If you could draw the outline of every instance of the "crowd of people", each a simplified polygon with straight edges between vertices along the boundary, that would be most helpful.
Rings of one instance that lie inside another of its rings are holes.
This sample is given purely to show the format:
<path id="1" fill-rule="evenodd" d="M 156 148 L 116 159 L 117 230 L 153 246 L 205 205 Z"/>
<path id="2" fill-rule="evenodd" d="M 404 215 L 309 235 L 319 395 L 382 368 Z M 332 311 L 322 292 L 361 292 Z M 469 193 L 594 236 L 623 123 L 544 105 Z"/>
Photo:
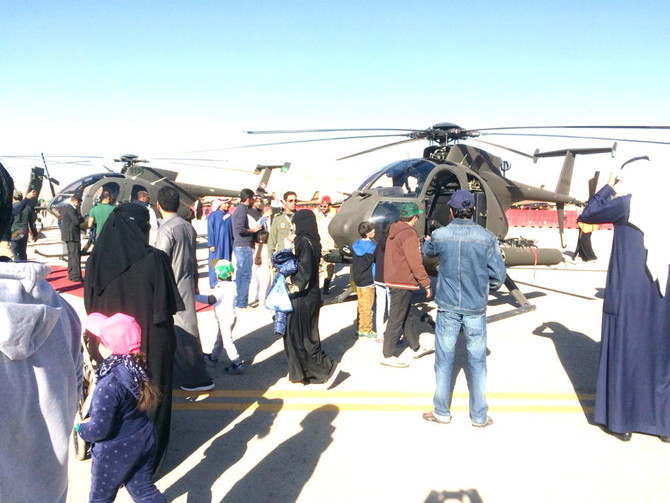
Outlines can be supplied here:
<path id="1" fill-rule="evenodd" d="M 195 231 L 190 222 L 179 215 L 179 191 L 168 186 L 159 189 L 157 230 L 146 199 L 115 205 L 108 192 L 88 216 L 87 227 L 95 229 L 95 246 L 81 274 L 81 198 L 76 195 L 60 210 L 61 236 L 68 248 L 68 279 L 83 283 L 87 348 L 97 365 L 88 417 L 75 426 L 77 434 L 93 444 L 91 499 L 112 500 L 122 484 L 136 501 L 165 501 L 151 480 L 165 456 L 169 438 L 173 385 L 192 392 L 212 390 L 216 385 L 208 372 L 224 351 L 229 361 L 224 373 L 241 374 L 247 367 L 235 344 L 237 311 L 275 309 L 274 332 L 283 339 L 289 382 L 331 388 L 339 375 L 339 362 L 322 349 L 318 323 L 323 298 L 331 289 L 335 266 L 324 259 L 336 247 L 327 230 L 333 213 L 330 197 L 324 196 L 316 209 L 298 209 L 296 192 L 285 192 L 282 209 L 267 204 L 250 189 L 243 189 L 232 212 L 230 198 L 217 199 L 207 217 L 209 292 L 200 293 Z M 475 200 L 471 192 L 458 189 L 449 200 L 451 222 L 428 236 L 419 236 L 416 226 L 422 211 L 414 201 L 401 204 L 398 221 L 377 224 L 366 221 L 357 225 L 360 238 L 353 246 L 351 277 L 358 295 L 355 337 L 376 339 L 381 345 L 380 364 L 401 369 L 410 364 L 400 356 L 406 346 L 416 358 L 428 352 L 410 318 L 412 303 L 421 289 L 430 300 L 434 290 L 423 264 L 423 255 L 439 259 L 434 298 L 436 307 L 434 408 L 421 416 L 428 422 L 444 425 L 451 422 L 452 369 L 457 338 L 462 331 L 467 349 L 471 423 L 478 428 L 493 425 L 486 399 L 486 309 L 489 293 L 502 285 L 507 275 L 496 236 L 474 222 Z M 29 231 L 37 239 L 27 202 L 35 195 L 15 192 L 12 179 L 1 165 L 0 230 L 20 239 L 11 239 L 18 261 L 0 260 L 0 324 L 11 328 L 0 340 L 0 374 L 4 377 L 3 402 L 17 404 L 0 421 L 3 449 L 0 459 L 0 501 L 64 501 L 67 490 L 67 446 L 82 381 L 81 324 L 73 309 L 45 281 L 50 268 L 24 258 Z M 634 431 L 655 435 L 670 442 L 670 396 L 666 385 L 670 370 L 670 303 L 667 296 L 668 257 L 658 252 L 662 226 L 647 225 L 646 200 L 634 189 L 626 196 L 614 197 L 621 177 L 613 177 L 592 199 L 579 220 L 587 224 L 614 223 L 614 238 L 604 302 L 603 328 L 594 420 L 624 442 Z M 199 331 L 195 302 L 213 305 L 218 332 Z M 40 476 L 27 485 L 19 483 L 40 465 Z M 43 457 L 44 445 L 49 445 L 50 456 Z M 155 241 L 150 245 L 151 228 L 155 228 Z"/>

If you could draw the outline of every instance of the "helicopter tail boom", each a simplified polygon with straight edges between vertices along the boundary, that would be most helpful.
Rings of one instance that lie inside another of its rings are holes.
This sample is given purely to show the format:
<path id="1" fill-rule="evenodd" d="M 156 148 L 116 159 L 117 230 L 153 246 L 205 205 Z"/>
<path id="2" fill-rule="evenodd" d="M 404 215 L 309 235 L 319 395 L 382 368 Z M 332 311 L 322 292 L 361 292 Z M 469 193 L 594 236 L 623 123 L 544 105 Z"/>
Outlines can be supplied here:
<path id="1" fill-rule="evenodd" d="M 573 175 L 575 159 L 577 155 L 585 155 L 605 153 L 609 153 L 614 157 L 616 151 L 617 143 L 615 142 L 611 148 L 596 148 L 570 149 L 540 153 L 537 149 L 534 155 L 535 163 L 538 158 L 551 157 L 564 157 L 564 161 L 556 188 L 555 192 L 563 196 L 569 197 L 570 188 Z M 565 202 L 557 202 L 556 206 L 558 219 L 558 227 L 562 248 L 566 247 L 563 241 L 565 216 L 564 208 Z"/>

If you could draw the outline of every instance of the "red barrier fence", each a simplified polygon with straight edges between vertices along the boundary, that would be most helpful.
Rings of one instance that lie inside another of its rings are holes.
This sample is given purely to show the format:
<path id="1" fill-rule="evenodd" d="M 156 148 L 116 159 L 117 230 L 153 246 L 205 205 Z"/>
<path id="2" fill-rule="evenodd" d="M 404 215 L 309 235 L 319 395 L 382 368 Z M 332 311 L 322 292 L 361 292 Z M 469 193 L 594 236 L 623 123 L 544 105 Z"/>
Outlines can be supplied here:
<path id="1" fill-rule="evenodd" d="M 510 209 L 506 211 L 506 216 L 510 227 L 527 227 L 550 228 L 558 228 L 558 218 L 556 209 L 547 210 L 535 209 Z M 577 229 L 577 218 L 580 212 L 573 210 L 565 210 L 565 229 Z M 597 225 L 599 229 L 607 229 L 611 230 L 614 227 L 610 224 Z"/>

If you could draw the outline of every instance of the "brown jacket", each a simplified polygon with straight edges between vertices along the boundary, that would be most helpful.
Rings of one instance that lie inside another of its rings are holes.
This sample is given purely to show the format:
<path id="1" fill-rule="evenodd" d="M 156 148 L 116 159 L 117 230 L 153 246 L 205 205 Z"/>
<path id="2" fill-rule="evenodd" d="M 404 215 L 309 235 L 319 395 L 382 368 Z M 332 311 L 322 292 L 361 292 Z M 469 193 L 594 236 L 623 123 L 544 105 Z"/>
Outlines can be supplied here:
<path id="1" fill-rule="evenodd" d="M 415 229 L 405 222 L 399 221 L 392 224 L 389 231 L 384 260 L 384 281 L 387 287 L 412 290 L 419 290 L 419 284 L 427 290 L 430 286 L 430 281 L 423 264 L 418 235 Z"/>

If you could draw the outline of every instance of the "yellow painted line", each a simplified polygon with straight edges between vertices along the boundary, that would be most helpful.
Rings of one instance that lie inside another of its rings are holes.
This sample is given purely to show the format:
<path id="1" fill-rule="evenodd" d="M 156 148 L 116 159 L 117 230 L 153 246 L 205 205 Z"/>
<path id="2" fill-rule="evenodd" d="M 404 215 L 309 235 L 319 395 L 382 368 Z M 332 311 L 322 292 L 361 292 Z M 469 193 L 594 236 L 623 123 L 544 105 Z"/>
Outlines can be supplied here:
<path id="1" fill-rule="evenodd" d="M 249 398 L 258 399 L 262 398 L 269 399 L 309 399 L 320 398 L 333 400 L 346 399 L 432 399 L 433 391 L 412 392 L 402 391 L 374 391 L 370 390 L 352 391 L 293 389 L 274 389 L 265 391 L 261 390 L 217 390 L 199 394 L 191 393 L 180 390 L 173 391 L 173 398 L 194 398 L 199 401 L 205 398 Z M 490 400 L 500 399 L 507 400 L 595 400 L 595 394 L 555 393 L 527 392 L 490 392 L 485 395 Z M 467 399 L 469 394 L 465 392 L 454 392 L 453 399 Z"/>
<path id="2" fill-rule="evenodd" d="M 184 411 L 219 411 L 223 410 L 236 411 L 253 410 L 276 411 L 309 411 L 328 406 L 344 411 L 407 411 L 416 412 L 428 410 L 432 405 L 433 392 L 383 391 L 364 390 L 350 391 L 303 389 L 274 389 L 265 391 L 259 390 L 219 390 L 198 394 L 194 394 L 176 390 L 174 394 L 173 410 Z M 520 392 L 492 392 L 487 394 L 490 409 L 495 412 L 575 413 L 592 412 L 593 406 L 589 403 L 582 408 L 579 401 L 594 402 L 595 394 Z M 453 397 L 452 409 L 456 411 L 468 411 L 468 392 L 454 392 Z"/>
<path id="3" fill-rule="evenodd" d="M 306 402 L 296 403 L 265 403 L 253 402 L 249 403 L 231 402 L 196 402 L 194 403 L 173 403 L 172 410 L 181 411 L 232 411 L 257 410 L 274 412 L 285 411 L 312 411 L 320 408 L 327 407 L 343 411 L 361 411 L 370 412 L 374 411 L 397 412 L 421 412 L 430 409 L 432 403 L 418 404 L 385 404 L 363 403 L 342 403 L 338 404 L 310 403 Z M 522 413 L 589 413 L 593 411 L 593 407 L 588 406 L 583 408 L 579 405 L 551 405 L 515 404 L 496 405 L 491 404 L 489 410 L 493 412 Z M 455 404 L 450 408 L 454 412 L 463 412 L 468 410 L 467 404 Z"/>

